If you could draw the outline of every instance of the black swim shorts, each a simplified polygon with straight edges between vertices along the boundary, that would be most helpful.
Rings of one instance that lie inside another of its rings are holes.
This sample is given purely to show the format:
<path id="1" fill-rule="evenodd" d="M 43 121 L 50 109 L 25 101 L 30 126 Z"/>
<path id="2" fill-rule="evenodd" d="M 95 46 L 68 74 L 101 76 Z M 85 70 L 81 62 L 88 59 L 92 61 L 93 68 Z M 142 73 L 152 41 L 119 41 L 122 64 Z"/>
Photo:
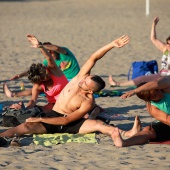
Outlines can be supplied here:
<path id="1" fill-rule="evenodd" d="M 170 140 L 170 126 L 165 124 L 161 122 L 156 122 L 158 123 L 153 123 L 152 127 L 154 130 L 156 134 L 156 139 L 152 140 L 155 141 L 161 141 Z"/>
<path id="2" fill-rule="evenodd" d="M 65 125 L 53 125 L 45 123 L 42 122 L 43 126 L 45 127 L 48 133 L 69 133 L 74 134 L 78 133 L 80 128 L 86 119 L 82 118 L 78 120 L 70 123 L 71 124 Z M 52 111 L 44 116 L 45 117 L 51 118 L 54 117 L 64 117 L 67 115 L 61 114 L 59 113 L 54 111 L 53 109 Z"/>

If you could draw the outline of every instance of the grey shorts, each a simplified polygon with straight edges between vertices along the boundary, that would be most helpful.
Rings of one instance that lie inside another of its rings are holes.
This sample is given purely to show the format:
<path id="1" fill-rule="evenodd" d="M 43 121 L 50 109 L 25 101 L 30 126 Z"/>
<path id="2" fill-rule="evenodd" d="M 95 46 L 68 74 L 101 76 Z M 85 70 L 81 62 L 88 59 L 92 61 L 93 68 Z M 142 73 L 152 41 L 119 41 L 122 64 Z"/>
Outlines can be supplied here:
<path id="1" fill-rule="evenodd" d="M 49 133 L 68 133 L 75 134 L 79 132 L 79 130 L 82 125 L 86 120 L 87 119 L 82 118 L 78 120 L 70 123 L 71 124 L 65 125 L 53 125 L 45 123 L 42 123 L 42 124 L 46 129 L 48 134 Z M 65 117 L 66 115 L 61 114 L 52 110 L 52 111 L 44 116 L 42 117 L 49 117 L 47 118 L 58 117 Z"/>

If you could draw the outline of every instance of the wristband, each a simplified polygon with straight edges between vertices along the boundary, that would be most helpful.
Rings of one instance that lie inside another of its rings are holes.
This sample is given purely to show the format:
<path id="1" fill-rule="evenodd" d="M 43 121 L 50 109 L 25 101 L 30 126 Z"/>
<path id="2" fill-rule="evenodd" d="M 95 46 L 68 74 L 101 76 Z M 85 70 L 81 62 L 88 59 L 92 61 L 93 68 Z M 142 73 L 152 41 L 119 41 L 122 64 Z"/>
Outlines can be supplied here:
<path id="1" fill-rule="evenodd" d="M 44 47 L 43 46 L 42 42 L 39 42 L 37 47 L 40 48 Z"/>

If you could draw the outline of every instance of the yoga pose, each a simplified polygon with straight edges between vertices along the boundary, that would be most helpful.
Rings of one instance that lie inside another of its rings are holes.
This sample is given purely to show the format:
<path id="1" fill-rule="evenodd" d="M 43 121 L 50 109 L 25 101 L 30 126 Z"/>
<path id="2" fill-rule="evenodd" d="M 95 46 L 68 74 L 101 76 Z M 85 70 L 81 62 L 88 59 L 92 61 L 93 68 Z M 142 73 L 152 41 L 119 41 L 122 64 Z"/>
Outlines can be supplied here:
<path id="1" fill-rule="evenodd" d="M 137 86 L 141 83 L 144 82 L 155 81 L 162 76 L 170 75 L 170 36 L 166 38 L 166 43 L 162 42 L 161 40 L 157 39 L 156 30 L 156 26 L 159 21 L 159 19 L 157 16 L 153 21 L 151 31 L 151 40 L 154 45 L 161 51 L 163 52 L 163 56 L 162 57 L 160 73 L 156 74 L 153 74 L 145 76 L 141 76 L 136 78 L 132 80 L 120 82 L 115 81 L 110 74 L 109 78 L 109 84 L 114 87 L 119 86 Z"/>
<path id="2" fill-rule="evenodd" d="M 141 145 L 146 143 L 150 141 L 155 141 L 153 142 L 161 141 L 170 140 L 170 78 L 168 75 L 167 77 L 163 77 L 156 81 L 152 81 L 147 83 L 142 83 L 140 87 L 140 84 L 139 87 L 134 90 L 128 92 L 120 97 L 124 99 L 132 96 L 136 94 L 139 98 L 145 101 L 147 109 L 151 116 L 153 116 L 159 122 L 154 123 L 149 126 L 146 127 L 141 131 L 136 134 L 130 138 L 126 140 L 123 140 L 117 128 L 115 128 L 112 134 L 112 138 L 114 142 L 117 147 L 124 147 L 134 145 Z"/>
<path id="3" fill-rule="evenodd" d="M 49 42 L 44 42 L 43 45 L 45 49 L 49 52 L 55 61 L 56 65 L 61 69 L 68 80 L 69 81 L 74 77 L 77 75 L 80 70 L 79 64 L 78 64 L 77 60 L 73 54 L 69 49 L 65 47 L 61 47 L 56 45 L 54 45 Z M 4 93 L 5 93 L 7 97 L 15 97 L 28 96 L 32 94 L 32 89 L 26 89 L 23 91 L 11 91 L 5 82 L 4 87 Z M 27 74 L 28 70 L 20 74 L 16 75 L 15 76 L 11 78 L 11 80 L 15 80 L 22 77 L 29 75 Z M 48 66 L 48 62 L 46 58 L 43 62 L 43 63 L 47 68 Z"/>
<path id="4" fill-rule="evenodd" d="M 65 76 L 61 70 L 56 64 L 52 55 L 42 46 L 40 49 L 43 55 L 45 56 L 48 63 L 47 67 L 40 63 L 35 64 L 33 63 L 30 67 L 27 73 L 29 81 L 33 83 L 33 87 L 31 92 L 32 96 L 31 99 L 26 106 L 26 109 L 30 109 L 34 107 L 36 104 L 37 99 L 40 92 L 44 92 L 48 101 L 48 105 L 47 103 L 46 105 L 41 107 L 43 110 L 43 112 L 47 113 L 51 111 L 61 91 L 65 86 L 68 82 L 67 78 Z M 20 105 L 23 103 L 19 102 L 21 103 L 11 105 L 10 107 L 12 108 L 19 109 L 23 106 Z M 10 95 L 11 91 L 4 85 L 5 94 Z"/>
<path id="5" fill-rule="evenodd" d="M 98 50 L 93 54 L 91 56 L 86 62 L 81 69 L 77 76 L 72 79 L 65 87 L 61 92 L 51 112 L 45 115 L 45 117 L 33 117 L 26 119 L 26 122 L 16 127 L 10 129 L 0 134 L 0 136 L 13 137 L 15 133 L 19 136 L 26 134 L 32 134 L 55 133 L 81 133 L 81 134 L 93 132 L 98 131 L 104 134 L 110 135 L 115 128 L 115 127 L 108 125 L 101 121 L 97 120 L 84 119 L 83 116 L 93 108 L 95 104 L 95 100 L 93 94 L 93 93 L 101 90 L 105 87 L 105 83 L 102 78 L 96 75 L 90 75 L 91 70 L 99 59 L 100 59 L 110 50 L 115 47 L 119 48 L 125 46 L 129 41 L 129 37 L 124 35 L 108 44 Z M 140 129 L 140 121 L 136 116 L 135 122 L 133 128 L 125 133 L 126 136 L 129 137 L 137 133 Z M 29 40 L 34 48 L 41 48 L 41 50 L 44 54 L 44 47 L 39 43 L 38 39 L 34 36 L 29 34 L 27 36 Z M 120 132 L 124 132 L 121 129 Z"/>

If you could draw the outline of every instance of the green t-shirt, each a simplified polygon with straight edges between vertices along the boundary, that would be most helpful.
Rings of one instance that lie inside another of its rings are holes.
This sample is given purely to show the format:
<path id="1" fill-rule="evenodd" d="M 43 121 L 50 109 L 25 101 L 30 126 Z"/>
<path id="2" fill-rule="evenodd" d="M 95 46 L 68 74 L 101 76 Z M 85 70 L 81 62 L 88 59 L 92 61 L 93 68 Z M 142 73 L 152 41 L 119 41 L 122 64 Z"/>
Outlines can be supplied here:
<path id="1" fill-rule="evenodd" d="M 65 47 L 61 47 L 64 48 L 67 52 L 67 54 L 63 54 L 59 53 L 59 58 L 56 60 L 55 61 L 58 67 L 59 66 L 61 69 L 61 65 L 63 62 L 67 62 L 68 63 L 65 68 L 66 69 L 62 70 L 65 75 L 67 79 L 71 79 L 77 75 L 80 70 L 80 68 L 77 60 L 71 51 Z M 43 62 L 43 63 L 46 67 L 48 64 L 47 60 L 45 59 Z"/>
<path id="2" fill-rule="evenodd" d="M 164 98 L 162 98 L 159 102 L 155 102 L 151 101 L 151 104 L 154 105 L 154 106 L 168 114 L 170 114 L 170 94 L 166 93 L 164 93 Z"/>

